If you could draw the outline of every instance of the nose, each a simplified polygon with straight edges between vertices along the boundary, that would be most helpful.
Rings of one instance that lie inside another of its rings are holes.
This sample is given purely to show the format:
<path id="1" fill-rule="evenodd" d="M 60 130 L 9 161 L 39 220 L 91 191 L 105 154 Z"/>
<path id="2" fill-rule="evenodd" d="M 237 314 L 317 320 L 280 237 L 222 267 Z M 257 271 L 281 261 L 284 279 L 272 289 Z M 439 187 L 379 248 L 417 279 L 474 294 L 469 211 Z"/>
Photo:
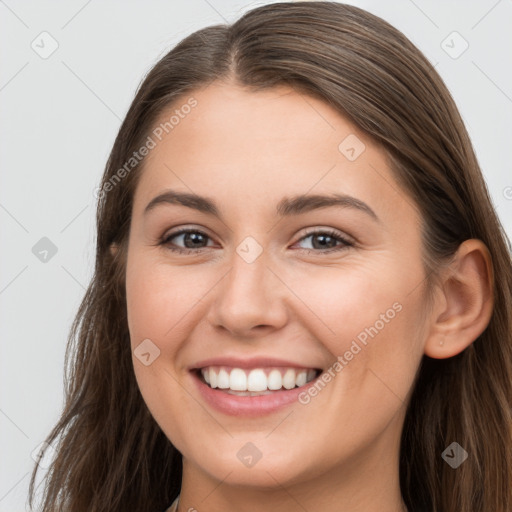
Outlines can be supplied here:
<path id="1" fill-rule="evenodd" d="M 281 280 L 276 275 L 276 271 L 269 268 L 267 259 L 264 251 L 255 261 L 247 262 L 234 251 L 232 266 L 215 288 L 215 293 L 212 299 L 208 317 L 209 322 L 217 329 L 224 329 L 238 338 L 252 338 L 265 335 L 284 326 L 287 321 L 286 294 L 288 290 Z"/>

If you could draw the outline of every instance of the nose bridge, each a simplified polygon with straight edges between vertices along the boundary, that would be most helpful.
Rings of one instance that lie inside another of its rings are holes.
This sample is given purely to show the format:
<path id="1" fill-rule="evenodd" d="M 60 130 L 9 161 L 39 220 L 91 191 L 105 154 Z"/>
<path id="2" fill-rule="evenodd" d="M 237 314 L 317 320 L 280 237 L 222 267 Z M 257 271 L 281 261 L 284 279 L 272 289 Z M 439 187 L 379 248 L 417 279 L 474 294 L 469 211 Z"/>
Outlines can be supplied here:
<path id="1" fill-rule="evenodd" d="M 268 252 L 252 237 L 246 237 L 235 249 L 232 256 L 231 268 L 223 280 L 215 299 L 210 319 L 217 327 L 221 325 L 231 332 L 239 334 L 248 334 L 253 327 L 263 326 L 280 327 L 285 320 L 285 310 L 281 295 L 283 291 L 278 281 L 272 272 L 267 268 L 270 264 Z"/>

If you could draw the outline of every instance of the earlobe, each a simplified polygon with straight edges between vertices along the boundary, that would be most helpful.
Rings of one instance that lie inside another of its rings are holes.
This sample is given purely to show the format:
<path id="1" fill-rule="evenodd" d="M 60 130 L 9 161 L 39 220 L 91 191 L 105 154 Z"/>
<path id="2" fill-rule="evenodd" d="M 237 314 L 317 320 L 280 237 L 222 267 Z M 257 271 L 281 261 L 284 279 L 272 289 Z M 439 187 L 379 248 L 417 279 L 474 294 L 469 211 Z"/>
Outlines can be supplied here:
<path id="1" fill-rule="evenodd" d="M 117 253 L 119 248 L 117 244 L 113 243 L 110 246 L 110 252 L 112 256 L 116 256 Z"/>
<path id="2" fill-rule="evenodd" d="M 438 298 L 438 307 L 433 309 L 436 313 L 431 326 L 429 335 L 425 342 L 425 354 L 430 357 L 439 359 L 451 357 L 461 352 L 475 341 L 488 325 L 492 314 L 494 301 L 493 297 L 494 281 L 491 256 L 486 246 L 481 240 L 471 239 L 462 243 L 440 286 Z"/>

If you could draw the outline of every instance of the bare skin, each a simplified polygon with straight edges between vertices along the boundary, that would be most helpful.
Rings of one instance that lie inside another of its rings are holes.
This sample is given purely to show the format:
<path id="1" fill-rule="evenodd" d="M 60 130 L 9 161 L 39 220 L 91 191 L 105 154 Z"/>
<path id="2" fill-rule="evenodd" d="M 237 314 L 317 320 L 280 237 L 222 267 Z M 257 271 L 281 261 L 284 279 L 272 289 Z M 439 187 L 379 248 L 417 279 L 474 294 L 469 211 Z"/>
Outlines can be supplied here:
<path id="1" fill-rule="evenodd" d="M 142 394 L 156 421 L 183 456 L 183 478 L 179 511 L 252 511 L 396 512 L 405 510 L 399 487 L 399 444 L 406 406 L 422 355 L 446 359 L 465 349 L 487 326 L 492 310 L 490 260 L 486 247 L 478 240 L 465 241 L 449 269 L 444 270 L 431 308 L 426 308 L 426 276 L 421 257 L 420 216 L 411 198 L 397 185 L 383 151 L 327 104 L 284 87 L 254 94 L 231 83 L 216 83 L 192 94 L 199 104 L 150 152 L 135 194 L 127 258 L 126 291 L 132 350 L 147 338 L 159 348 L 161 354 L 147 367 L 134 357 L 135 374 Z M 294 403 L 276 412 L 248 419 L 225 414 L 207 404 L 194 384 L 189 367 L 198 361 L 217 356 L 253 357 L 264 354 L 327 370 L 341 355 L 347 363 L 308 403 Z M 285 197 L 333 193 L 349 195 L 365 203 L 377 216 L 352 206 L 331 206 L 282 217 L 276 215 L 276 205 Z M 178 204 L 161 203 L 144 214 L 148 202 L 168 189 L 207 197 L 216 202 L 222 218 Z M 181 234 L 159 246 L 159 241 L 186 226 L 206 234 L 202 250 Z M 364 151 L 352 162 L 338 146 L 350 134 L 366 145 Z M 251 468 L 242 464 L 236 454 L 249 441 L 261 452 L 261 459 Z M 350 360 L 344 356 L 366 327 L 383 325 Z M 236 250 L 250 236 L 263 251 L 249 264 Z M 319 242 L 326 229 L 350 243 L 328 238 L 328 254 Z M 188 249 L 188 253 L 172 252 L 169 247 Z"/>

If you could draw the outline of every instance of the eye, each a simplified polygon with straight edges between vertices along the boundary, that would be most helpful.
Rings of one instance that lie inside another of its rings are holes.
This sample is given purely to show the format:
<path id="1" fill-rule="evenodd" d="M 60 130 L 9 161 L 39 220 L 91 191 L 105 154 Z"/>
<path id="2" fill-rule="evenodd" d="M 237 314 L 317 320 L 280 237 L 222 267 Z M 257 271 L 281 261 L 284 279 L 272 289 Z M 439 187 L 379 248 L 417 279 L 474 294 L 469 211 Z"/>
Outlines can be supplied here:
<path id="1" fill-rule="evenodd" d="M 191 228 L 186 228 L 170 234 L 163 237 L 160 243 L 160 245 L 166 246 L 169 250 L 180 253 L 187 253 L 199 252 L 207 247 L 201 245 L 211 238 L 208 235 L 201 231 Z M 171 244 L 171 240 L 180 238 L 185 245 L 185 247 L 173 247 Z"/>
<path id="2" fill-rule="evenodd" d="M 192 228 L 186 228 L 164 236 L 159 244 L 174 252 L 186 254 L 198 253 L 209 247 L 206 245 L 211 238 L 205 233 L 199 230 Z M 319 230 L 311 231 L 301 238 L 298 243 L 311 238 L 313 242 L 311 249 L 304 249 L 309 253 L 313 252 L 320 253 L 327 253 L 344 250 L 355 245 L 354 243 L 348 240 L 338 232 L 333 230 L 323 229 Z M 180 240 L 186 247 L 177 247 L 175 243 L 171 243 L 172 240 Z"/>
<path id="3" fill-rule="evenodd" d="M 323 229 L 319 230 L 311 231 L 301 238 L 298 243 L 307 239 L 312 238 L 312 249 L 306 249 L 308 253 L 313 252 L 327 253 L 331 252 L 344 250 L 355 245 L 355 244 L 347 239 L 338 232 L 333 230 L 327 230 Z"/>

